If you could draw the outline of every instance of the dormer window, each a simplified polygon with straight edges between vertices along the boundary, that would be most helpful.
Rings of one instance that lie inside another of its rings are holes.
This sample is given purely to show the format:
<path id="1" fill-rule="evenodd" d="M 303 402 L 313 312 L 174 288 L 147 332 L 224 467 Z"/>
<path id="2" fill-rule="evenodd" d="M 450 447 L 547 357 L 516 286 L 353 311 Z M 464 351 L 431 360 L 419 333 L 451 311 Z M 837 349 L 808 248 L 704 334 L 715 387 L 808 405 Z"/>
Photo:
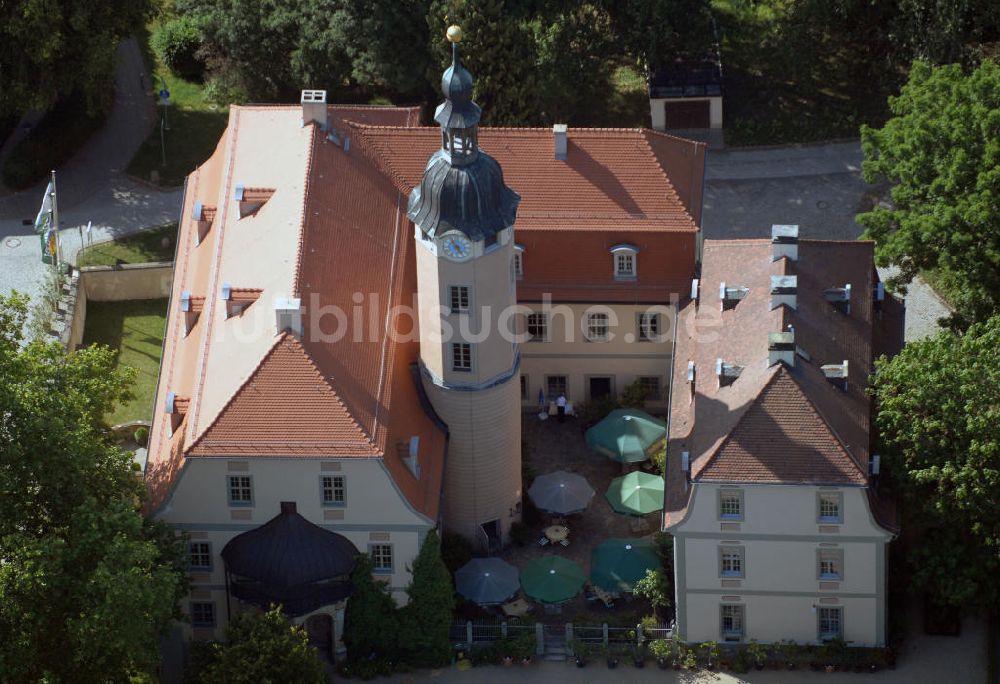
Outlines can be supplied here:
<path id="1" fill-rule="evenodd" d="M 184 325 L 184 332 L 185 336 L 190 333 L 199 318 L 204 305 L 204 296 L 192 296 L 190 291 L 186 290 L 182 292 L 180 303 L 180 309 Z"/>
<path id="2" fill-rule="evenodd" d="M 228 283 L 224 283 L 222 287 L 221 297 L 225 303 L 226 307 L 226 319 L 230 318 L 234 316 L 241 315 L 245 309 L 255 302 L 261 295 L 263 289 L 257 288 L 234 288 Z"/>
<path id="3" fill-rule="evenodd" d="M 614 259 L 614 278 L 621 280 L 631 280 L 637 278 L 637 255 L 639 250 L 636 246 L 628 244 L 619 244 L 610 249 Z"/>
<path id="4" fill-rule="evenodd" d="M 835 287 L 829 288 L 824 291 L 824 299 L 844 314 L 850 314 L 851 304 L 851 284 L 849 283 L 842 287 Z"/>
<path id="5" fill-rule="evenodd" d="M 716 373 L 720 387 L 725 387 L 733 384 L 742 372 L 743 367 L 734 364 L 726 363 L 719 357 L 716 361 Z"/>
<path id="6" fill-rule="evenodd" d="M 723 311 L 732 309 L 742 300 L 749 294 L 749 288 L 741 286 L 737 287 L 729 286 L 724 282 L 720 282 L 719 295 Z"/>

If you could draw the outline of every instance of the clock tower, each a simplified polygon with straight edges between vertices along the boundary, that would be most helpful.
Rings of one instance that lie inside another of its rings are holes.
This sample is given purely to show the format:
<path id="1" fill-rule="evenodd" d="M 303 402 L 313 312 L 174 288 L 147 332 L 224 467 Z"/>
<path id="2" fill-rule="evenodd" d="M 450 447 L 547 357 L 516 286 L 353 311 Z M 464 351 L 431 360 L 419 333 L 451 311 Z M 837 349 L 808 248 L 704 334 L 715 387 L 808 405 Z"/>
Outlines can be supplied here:
<path id="1" fill-rule="evenodd" d="M 441 78 L 444 101 L 434 113 L 441 130 L 441 147 L 429 160 L 420 184 L 411 191 L 407 213 L 415 228 L 422 382 L 433 405 L 450 430 L 444 485 L 444 526 L 446 531 L 459 533 L 489 552 L 505 544 L 511 523 L 520 519 L 521 485 L 521 427 L 518 347 L 514 337 L 516 304 L 513 229 L 519 196 L 505 185 L 500 164 L 478 147 L 479 106 L 472 101 L 473 78 L 461 63 L 458 47 L 462 31 L 456 25 L 447 29 L 454 59 Z"/>

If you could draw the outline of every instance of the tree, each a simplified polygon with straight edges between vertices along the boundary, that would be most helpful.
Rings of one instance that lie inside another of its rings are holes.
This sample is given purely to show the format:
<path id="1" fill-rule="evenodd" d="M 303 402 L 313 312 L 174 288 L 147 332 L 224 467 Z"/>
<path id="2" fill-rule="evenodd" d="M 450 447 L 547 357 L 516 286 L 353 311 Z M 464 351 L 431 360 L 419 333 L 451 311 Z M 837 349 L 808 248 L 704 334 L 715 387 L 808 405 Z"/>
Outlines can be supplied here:
<path id="1" fill-rule="evenodd" d="M 412 568 L 412 579 L 407 591 L 410 602 L 402 609 L 401 622 L 407 638 L 401 645 L 405 660 L 409 665 L 419 667 L 437 667 L 448 663 L 451 655 L 451 644 L 449 633 L 454 605 L 454 592 L 450 573 L 442 559 L 440 542 L 436 531 L 432 530 L 427 535 Z"/>
<path id="2" fill-rule="evenodd" d="M 192 684 L 223 682 L 227 684 L 282 684 L 286 682 L 301 684 L 325 684 L 328 680 L 323 664 L 316 649 L 310 645 L 304 628 L 290 624 L 279 606 L 272 606 L 270 610 L 260 613 L 242 613 L 235 616 L 227 628 L 225 643 L 214 642 L 208 645 L 188 675 L 188 681 Z"/>
<path id="3" fill-rule="evenodd" d="M 670 606 L 673 591 L 670 577 L 663 567 L 654 569 L 646 569 L 646 576 L 634 583 L 633 594 L 649 599 L 655 620 L 659 621 L 659 609 Z"/>
<path id="4" fill-rule="evenodd" d="M 353 590 L 346 607 L 344 621 L 344 642 L 348 652 L 348 659 L 352 661 L 380 658 L 394 658 L 398 651 L 398 623 L 395 603 L 385 582 L 373 578 L 373 562 L 368 554 L 359 554 L 351 578 Z"/>
<path id="5" fill-rule="evenodd" d="M 98 108 L 111 86 L 118 44 L 122 38 L 142 29 L 156 11 L 157 0 L 132 0 L 123 3 L 112 0 L 89 0 L 85 2 L 59 2 L 55 0 L 20 0 L 0 3 L 0 96 L 0 114 L 19 114 L 31 109 L 46 110 L 59 98 L 64 98 L 76 91 L 84 93 L 92 110 Z"/>
<path id="6" fill-rule="evenodd" d="M 1000 606 L 1000 591 L 995 580 L 1000 568 L 1000 417 L 1000 366 L 997 354 L 1000 347 L 1000 314 L 983 323 L 972 325 L 963 335 L 944 330 L 935 337 L 908 344 L 896 358 L 877 362 L 873 391 L 877 407 L 876 419 L 885 474 L 898 497 L 908 523 L 923 532 L 923 537 L 911 550 L 914 585 L 934 595 L 940 603 L 961 606 Z"/>
<path id="7" fill-rule="evenodd" d="M 127 396 L 135 372 L 116 368 L 114 354 L 105 347 L 90 347 L 67 355 L 56 342 L 25 342 L 22 335 L 27 312 L 27 300 L 15 294 L 10 297 L 0 296 L 0 681 L 116 681 L 152 672 L 159 661 L 159 641 L 177 615 L 177 600 L 186 592 L 184 544 L 162 525 L 144 522 L 139 509 L 145 490 L 129 455 L 112 443 L 102 417 Z"/>
<path id="8" fill-rule="evenodd" d="M 1000 66 L 988 60 L 967 76 L 955 65 L 934 68 L 924 62 L 915 62 L 900 96 L 889 100 L 893 116 L 880 130 L 862 126 L 863 174 L 868 183 L 883 178 L 892 183 L 892 207 L 880 206 L 857 217 L 869 236 L 875 240 L 878 264 L 899 266 L 899 274 L 890 280 L 891 285 L 907 284 L 922 269 L 938 269 L 957 308 L 951 324 L 959 328 L 990 316 L 1000 304 L 1000 146 Z"/>

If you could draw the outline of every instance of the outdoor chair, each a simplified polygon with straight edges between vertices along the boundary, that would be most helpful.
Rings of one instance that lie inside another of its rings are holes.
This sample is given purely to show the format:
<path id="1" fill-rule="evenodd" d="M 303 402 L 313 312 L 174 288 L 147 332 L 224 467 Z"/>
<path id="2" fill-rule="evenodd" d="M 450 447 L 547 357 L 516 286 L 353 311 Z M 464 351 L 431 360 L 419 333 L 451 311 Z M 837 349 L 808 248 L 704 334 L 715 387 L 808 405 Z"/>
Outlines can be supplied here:
<path id="1" fill-rule="evenodd" d="M 568 547 L 570 544 L 569 538 L 560 540 L 559 544 L 560 544 L 564 547 Z"/>
<path id="2" fill-rule="evenodd" d="M 538 542 L 539 546 L 543 547 L 549 544 L 551 542 L 550 541 L 547 537 L 543 536 Z"/>

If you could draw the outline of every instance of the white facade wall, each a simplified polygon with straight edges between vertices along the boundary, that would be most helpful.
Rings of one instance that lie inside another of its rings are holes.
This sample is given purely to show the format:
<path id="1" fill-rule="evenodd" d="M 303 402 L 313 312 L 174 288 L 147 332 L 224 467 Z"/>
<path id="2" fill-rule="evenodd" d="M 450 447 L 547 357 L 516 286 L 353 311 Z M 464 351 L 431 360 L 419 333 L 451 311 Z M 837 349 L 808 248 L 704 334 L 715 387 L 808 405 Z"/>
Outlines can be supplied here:
<path id="1" fill-rule="evenodd" d="M 264 524 L 279 514 L 281 501 L 295 501 L 297 512 L 309 521 L 347 537 L 361 552 L 367 552 L 370 543 L 388 543 L 393 548 L 393 572 L 377 575 L 388 583 L 397 602 L 401 604 L 407 599 L 404 591 L 410 580 L 408 566 L 412 566 L 423 539 L 434 523 L 412 509 L 397 488 L 379 458 L 329 459 L 280 457 L 276 458 L 189 458 L 168 503 L 155 514 L 157 518 L 188 534 L 192 542 L 208 541 L 211 545 L 212 566 L 209 571 L 194 570 L 190 572 L 192 595 L 181 607 L 187 612 L 191 600 L 215 602 L 216 624 L 214 630 L 185 628 L 186 634 L 209 638 L 221 638 L 228 623 L 224 565 L 220 553 L 233 537 Z M 231 474 L 252 476 L 253 501 L 251 506 L 229 505 L 228 478 Z M 345 479 L 345 501 L 343 505 L 325 506 L 321 501 L 320 475 L 342 475 Z M 239 610 L 238 601 L 232 600 L 228 607 L 234 614 Z M 325 612 L 336 615 L 332 607 Z"/>
<path id="2" fill-rule="evenodd" d="M 666 130 L 665 111 L 664 107 L 666 102 L 709 101 L 710 129 L 721 129 L 723 125 L 723 100 L 721 95 L 712 97 L 670 98 L 650 98 L 651 123 L 653 129 L 661 131 Z"/>
<path id="3" fill-rule="evenodd" d="M 820 607 L 841 607 L 844 639 L 854 645 L 885 645 L 886 594 L 886 551 L 891 535 L 876 524 L 870 512 L 864 487 L 838 487 L 755 485 L 728 486 L 695 483 L 687 518 L 670 530 L 675 536 L 675 585 L 678 629 L 685 640 L 696 642 L 721 639 L 721 604 L 744 605 L 744 638 L 767 642 L 791 639 L 803 644 L 818 641 L 817 613 Z M 719 495 L 724 489 L 741 491 L 743 498 L 743 521 L 719 519 Z M 842 497 L 842 523 L 836 524 L 818 521 L 818 493 L 835 493 Z M 818 564 L 820 551 L 842 555 L 841 580 L 820 579 Z M 721 547 L 741 549 L 743 577 L 721 576 Z"/>

